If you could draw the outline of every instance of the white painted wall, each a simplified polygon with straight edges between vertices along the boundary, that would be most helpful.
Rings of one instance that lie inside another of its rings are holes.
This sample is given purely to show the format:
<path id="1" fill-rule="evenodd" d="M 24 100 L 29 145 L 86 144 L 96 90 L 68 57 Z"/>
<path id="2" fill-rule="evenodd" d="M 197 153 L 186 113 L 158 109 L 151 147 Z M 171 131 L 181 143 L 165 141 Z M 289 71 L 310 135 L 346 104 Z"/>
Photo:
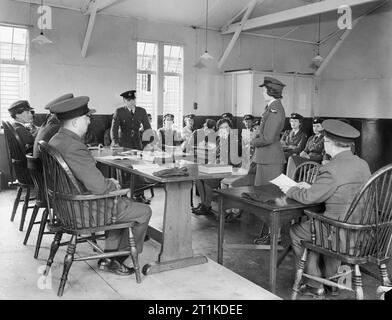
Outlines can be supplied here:
<path id="1" fill-rule="evenodd" d="M 81 49 L 88 21 L 87 17 L 78 12 L 64 9 L 52 8 L 53 29 L 44 32 L 53 41 L 53 45 L 37 47 L 32 45 L 30 55 L 30 102 L 40 112 L 44 111 L 43 106 L 50 100 L 66 92 L 72 92 L 76 95 L 90 95 L 90 105 L 98 110 L 98 113 L 112 113 L 121 102 L 120 93 L 135 86 L 136 78 L 136 40 L 150 40 L 182 44 L 184 48 L 184 114 L 191 112 L 201 115 L 219 114 L 229 110 L 224 101 L 225 91 L 223 74 L 193 67 L 198 57 L 205 51 L 204 30 L 195 30 L 191 28 L 142 20 L 98 14 L 96 20 L 86 58 L 81 58 Z M 314 54 L 312 46 L 296 43 L 260 38 L 242 34 L 222 70 L 249 68 L 256 70 L 274 70 L 278 72 L 309 72 L 308 64 Z M 37 6 L 8 0 L 0 0 L 0 22 L 30 25 L 31 38 L 37 36 L 39 31 L 36 25 L 37 17 Z M 208 31 L 208 50 L 218 61 L 230 40 L 230 36 L 221 36 L 218 32 Z M 198 110 L 193 110 L 193 102 L 198 102 Z"/>
<path id="2" fill-rule="evenodd" d="M 318 102 L 316 106 L 317 112 L 322 116 L 372 118 L 392 118 L 392 109 L 391 105 L 392 95 L 392 2 L 379 9 L 377 13 L 366 17 L 360 22 L 346 39 L 322 74 L 318 86 Z"/>

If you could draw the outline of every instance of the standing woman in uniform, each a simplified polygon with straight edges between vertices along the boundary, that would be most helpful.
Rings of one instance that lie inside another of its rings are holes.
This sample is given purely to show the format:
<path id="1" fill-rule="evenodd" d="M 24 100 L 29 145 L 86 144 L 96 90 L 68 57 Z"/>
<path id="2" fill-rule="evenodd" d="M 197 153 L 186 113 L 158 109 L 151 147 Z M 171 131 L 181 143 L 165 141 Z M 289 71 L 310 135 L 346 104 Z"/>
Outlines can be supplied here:
<path id="1" fill-rule="evenodd" d="M 285 121 L 285 112 L 280 100 L 282 97 L 282 92 L 285 85 L 278 80 L 271 77 L 265 77 L 263 84 L 258 87 L 262 87 L 264 98 L 268 103 L 261 118 L 260 131 L 259 135 L 250 142 L 251 146 L 255 148 L 255 153 L 252 161 L 256 166 L 256 171 L 254 185 L 257 186 L 268 184 L 268 182 L 281 174 L 286 161 L 280 140 L 280 134 L 284 127 Z"/>
<path id="2" fill-rule="evenodd" d="M 113 137 L 112 146 L 118 146 L 140 150 L 142 150 L 142 139 L 139 133 L 140 128 L 142 123 L 144 132 L 148 131 L 152 136 L 151 126 L 147 116 L 147 112 L 144 108 L 136 106 L 136 96 L 135 94 L 136 90 L 125 91 L 120 95 L 123 99 L 125 104 L 123 107 L 117 108 L 113 116 L 111 128 L 111 136 Z M 137 201 L 147 204 L 151 202 L 145 198 L 143 190 L 138 192 L 135 192 L 135 197 Z M 143 186 L 145 180 L 135 175 L 134 184 L 135 190 Z M 121 129 L 121 137 L 119 138 L 118 132 L 120 127 Z M 143 134 L 143 136 L 147 136 L 149 134 Z"/>

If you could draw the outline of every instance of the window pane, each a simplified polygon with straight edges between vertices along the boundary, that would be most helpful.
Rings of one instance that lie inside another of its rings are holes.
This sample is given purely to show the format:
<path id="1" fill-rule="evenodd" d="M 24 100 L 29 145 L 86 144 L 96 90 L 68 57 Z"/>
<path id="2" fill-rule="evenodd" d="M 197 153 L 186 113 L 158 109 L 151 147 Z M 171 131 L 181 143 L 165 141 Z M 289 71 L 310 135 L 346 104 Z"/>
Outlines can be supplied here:
<path id="1" fill-rule="evenodd" d="M 7 43 L 11 43 L 12 41 L 12 33 L 13 29 L 12 27 L 0 26 L 0 43 L 3 42 Z"/>
<path id="2" fill-rule="evenodd" d="M 164 48 L 164 72 L 177 73 L 182 74 L 183 72 L 183 48 L 179 46 L 165 45 Z"/>
<path id="3" fill-rule="evenodd" d="M 182 104 L 182 77 L 178 76 L 164 76 L 164 99 L 163 114 L 172 113 L 175 117 L 175 122 L 174 120 L 175 125 L 178 129 L 182 128 L 183 105 Z"/>
<path id="4" fill-rule="evenodd" d="M 10 121 L 11 119 L 8 112 L 8 108 L 11 104 L 17 100 L 23 99 L 27 99 L 27 70 L 26 66 L 22 66 L 9 64 L 0 64 L 0 109 L 1 111 L 0 116 L 1 120 L 6 120 Z"/>
<path id="5" fill-rule="evenodd" d="M 27 30 L 25 29 L 18 28 L 14 28 L 14 34 L 13 43 L 18 44 L 26 45 L 27 39 Z"/>
<path id="6" fill-rule="evenodd" d="M 28 79 L 27 74 L 28 70 L 25 64 L 19 64 L 26 61 L 28 30 L 23 28 L 7 26 L 0 26 L 0 58 L 9 61 L 0 64 L 0 120 L 11 120 L 8 112 L 8 108 L 14 101 L 22 99 L 28 99 Z M 19 63 L 17 64 L 13 64 L 12 60 Z"/>
<path id="7" fill-rule="evenodd" d="M 153 43 L 139 42 L 137 44 L 137 70 L 156 71 L 157 69 L 156 65 L 157 63 L 157 44 Z"/>
<path id="8" fill-rule="evenodd" d="M 136 88 L 137 92 L 136 94 L 137 98 L 136 102 L 138 106 L 145 108 L 147 113 L 151 113 L 153 121 L 152 125 L 156 130 L 157 126 L 157 112 L 156 89 L 156 74 L 151 74 L 137 73 L 137 81 Z"/>

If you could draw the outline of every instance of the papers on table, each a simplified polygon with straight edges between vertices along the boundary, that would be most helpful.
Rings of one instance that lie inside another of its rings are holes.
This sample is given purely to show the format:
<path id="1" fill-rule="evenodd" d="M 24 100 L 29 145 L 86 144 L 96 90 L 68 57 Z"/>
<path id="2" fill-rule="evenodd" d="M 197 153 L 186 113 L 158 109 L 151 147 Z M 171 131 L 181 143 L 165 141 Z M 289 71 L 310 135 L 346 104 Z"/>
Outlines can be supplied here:
<path id="1" fill-rule="evenodd" d="M 281 174 L 281 175 L 274 179 L 270 181 L 272 183 L 278 186 L 279 188 L 284 187 L 293 187 L 297 186 L 297 183 L 295 181 L 283 174 Z"/>
<path id="2" fill-rule="evenodd" d="M 126 160 L 135 159 L 135 157 L 133 156 L 114 155 L 105 155 L 107 156 L 97 157 L 96 157 L 97 159 L 110 160 Z"/>
<path id="3" fill-rule="evenodd" d="M 131 167 L 135 170 L 145 173 L 149 175 L 153 175 L 153 172 L 160 171 L 158 170 L 163 169 L 157 164 L 141 164 L 139 165 L 135 164 Z"/>

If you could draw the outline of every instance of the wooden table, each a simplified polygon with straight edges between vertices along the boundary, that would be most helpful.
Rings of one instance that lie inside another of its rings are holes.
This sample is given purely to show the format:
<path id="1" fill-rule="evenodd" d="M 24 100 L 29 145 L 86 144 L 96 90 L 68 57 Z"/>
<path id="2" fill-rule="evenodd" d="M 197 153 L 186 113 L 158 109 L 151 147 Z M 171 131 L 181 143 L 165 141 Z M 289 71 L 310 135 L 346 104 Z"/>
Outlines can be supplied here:
<path id="1" fill-rule="evenodd" d="M 200 264 L 208 262 L 204 255 L 194 256 L 192 246 L 191 214 L 190 206 L 190 192 L 194 181 L 199 180 L 224 178 L 233 176 L 230 174 L 207 174 L 199 173 L 197 164 L 185 164 L 189 172 L 189 176 L 174 177 L 157 177 L 147 170 L 142 172 L 134 169 L 133 165 L 153 164 L 142 159 L 138 156 L 132 157 L 132 159 L 118 160 L 101 158 L 110 155 L 115 156 L 127 149 L 117 150 L 112 150 L 108 147 L 100 150 L 91 150 L 92 154 L 96 161 L 111 167 L 125 171 L 134 175 L 139 175 L 164 185 L 165 195 L 164 210 L 163 227 L 162 231 L 150 226 L 148 233 L 151 237 L 161 243 L 161 250 L 159 254 L 158 259 L 155 263 L 145 265 L 143 268 L 143 274 L 150 274 Z M 174 163 L 168 164 L 160 165 L 160 169 L 164 169 L 168 167 L 173 167 Z"/>
<path id="2" fill-rule="evenodd" d="M 279 228 L 286 223 L 290 223 L 291 220 L 303 216 L 303 209 L 309 209 L 318 210 L 321 204 L 304 205 L 292 199 L 286 198 L 279 188 L 273 184 L 257 187 L 242 187 L 223 189 L 213 191 L 219 196 L 219 222 L 218 245 L 218 263 L 222 264 L 223 260 L 224 221 L 224 213 L 227 208 L 240 208 L 255 215 L 266 224 L 270 226 L 270 244 L 271 242 L 269 275 L 270 283 L 270 289 L 274 294 L 276 290 L 277 254 L 277 247 Z M 262 201 L 255 201 L 246 199 L 241 197 L 242 192 L 254 193 L 258 193 Z"/>

